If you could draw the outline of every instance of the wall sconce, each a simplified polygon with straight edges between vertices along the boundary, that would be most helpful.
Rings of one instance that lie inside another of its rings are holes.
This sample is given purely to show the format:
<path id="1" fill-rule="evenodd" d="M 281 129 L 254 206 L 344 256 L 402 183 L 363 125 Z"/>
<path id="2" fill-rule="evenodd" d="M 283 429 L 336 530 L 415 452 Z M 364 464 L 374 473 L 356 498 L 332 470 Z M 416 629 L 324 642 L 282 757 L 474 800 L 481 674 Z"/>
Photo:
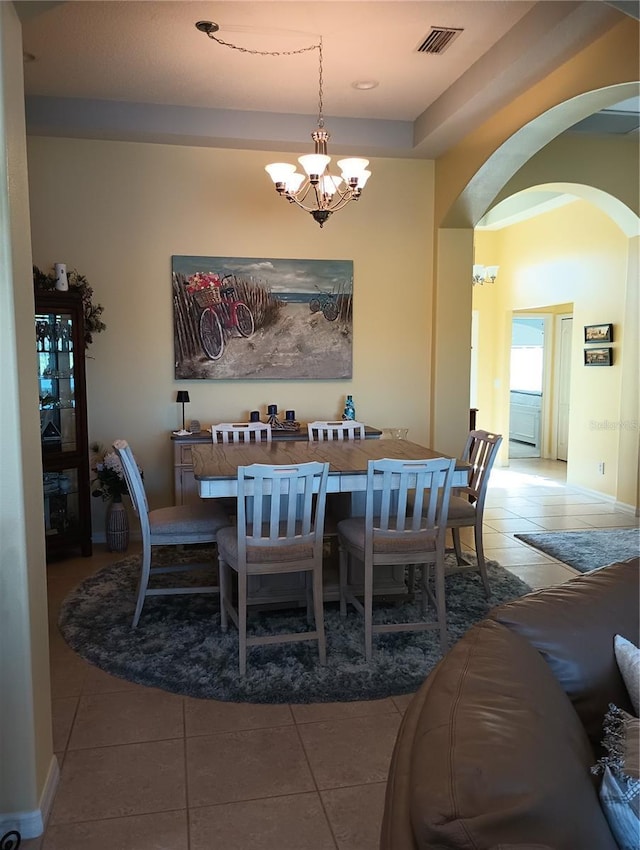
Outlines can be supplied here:
<path id="1" fill-rule="evenodd" d="M 490 266 L 486 266 L 479 264 L 473 264 L 472 285 L 482 285 L 485 283 L 494 283 L 497 277 L 499 266 L 495 265 Z"/>
<path id="2" fill-rule="evenodd" d="M 188 391 L 177 391 L 176 403 L 182 403 L 182 431 L 186 430 L 185 429 L 185 417 L 184 404 L 190 402 L 189 393 Z"/>

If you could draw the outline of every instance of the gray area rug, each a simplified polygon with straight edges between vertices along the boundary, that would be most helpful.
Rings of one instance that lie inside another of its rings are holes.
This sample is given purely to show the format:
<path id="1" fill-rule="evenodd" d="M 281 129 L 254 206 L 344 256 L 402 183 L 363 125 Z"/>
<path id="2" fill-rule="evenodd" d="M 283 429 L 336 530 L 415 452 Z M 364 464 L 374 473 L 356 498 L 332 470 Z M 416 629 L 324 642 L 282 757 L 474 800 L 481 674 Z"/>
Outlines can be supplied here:
<path id="1" fill-rule="evenodd" d="M 640 531 L 636 528 L 630 529 L 615 529 L 537 533 L 517 533 L 515 537 L 584 573 L 612 563 L 636 557 L 640 554 Z"/>
<path id="2" fill-rule="evenodd" d="M 69 645 L 89 662 L 118 677 L 183 695 L 227 701 L 265 703 L 301 703 L 374 699 L 415 691 L 440 658 L 437 632 L 408 632 L 374 636 L 374 660 L 368 665 L 363 658 L 363 620 L 351 608 L 346 619 L 340 619 L 337 602 L 325 604 L 328 663 L 324 668 L 318 664 L 317 643 L 310 641 L 250 648 L 246 676 L 238 673 L 238 638 L 232 623 L 226 635 L 221 632 L 217 595 L 148 597 L 137 630 L 130 629 L 140 558 L 134 555 L 109 566 L 84 581 L 62 603 L 58 626 Z M 487 564 L 493 597 L 486 600 L 477 571 L 457 572 L 446 578 L 448 625 L 451 645 L 494 606 L 513 599 L 531 590 L 525 583 L 492 561 Z M 257 635 L 306 629 L 305 609 L 249 614 L 249 631 Z M 376 622 L 395 622 L 419 617 L 410 603 L 395 604 L 376 604 Z M 199 583 L 203 575 L 192 574 Z M 157 586 L 164 576 L 156 577 Z"/>

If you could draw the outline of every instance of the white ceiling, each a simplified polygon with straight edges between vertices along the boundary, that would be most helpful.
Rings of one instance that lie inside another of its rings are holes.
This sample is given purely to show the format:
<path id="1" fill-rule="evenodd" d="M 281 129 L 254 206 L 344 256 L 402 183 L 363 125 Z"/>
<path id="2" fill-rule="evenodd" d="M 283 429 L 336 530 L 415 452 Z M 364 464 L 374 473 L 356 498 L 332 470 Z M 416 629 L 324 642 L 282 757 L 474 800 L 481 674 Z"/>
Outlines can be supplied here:
<path id="1" fill-rule="evenodd" d="M 597 0 L 578 2 L 519 0 L 354 0 L 219 2 L 109 0 L 77 0 L 63 3 L 15 2 L 23 23 L 23 47 L 36 58 L 24 64 L 29 132 L 296 150 L 314 127 L 318 100 L 318 51 L 279 57 L 251 55 L 216 44 L 194 28 L 199 19 L 219 23 L 219 37 L 249 50 L 295 51 L 324 39 L 324 108 L 333 147 L 365 154 L 436 157 L 488 116 L 623 18 L 624 12 Z M 416 50 L 432 26 L 463 29 L 442 55 L 423 55 Z M 371 90 L 355 90 L 353 82 L 373 79 L 380 84 Z"/>

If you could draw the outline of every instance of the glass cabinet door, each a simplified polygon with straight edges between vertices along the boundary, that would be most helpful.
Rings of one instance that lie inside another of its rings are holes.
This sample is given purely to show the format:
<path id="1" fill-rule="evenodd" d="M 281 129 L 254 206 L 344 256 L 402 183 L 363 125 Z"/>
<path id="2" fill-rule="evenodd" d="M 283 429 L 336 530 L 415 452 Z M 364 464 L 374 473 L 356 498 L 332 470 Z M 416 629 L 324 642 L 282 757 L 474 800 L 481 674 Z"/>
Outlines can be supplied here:
<path id="1" fill-rule="evenodd" d="M 75 452 L 78 447 L 78 436 L 74 371 L 74 317 L 72 313 L 56 312 L 37 312 L 35 318 L 36 342 L 38 360 L 41 439 L 44 452 Z"/>
<path id="2" fill-rule="evenodd" d="M 36 292 L 34 324 L 37 359 L 43 478 L 44 528 L 48 558 L 69 549 L 78 547 L 83 555 L 90 555 L 92 550 L 91 537 L 90 484 L 86 399 L 83 307 L 80 293 Z"/>

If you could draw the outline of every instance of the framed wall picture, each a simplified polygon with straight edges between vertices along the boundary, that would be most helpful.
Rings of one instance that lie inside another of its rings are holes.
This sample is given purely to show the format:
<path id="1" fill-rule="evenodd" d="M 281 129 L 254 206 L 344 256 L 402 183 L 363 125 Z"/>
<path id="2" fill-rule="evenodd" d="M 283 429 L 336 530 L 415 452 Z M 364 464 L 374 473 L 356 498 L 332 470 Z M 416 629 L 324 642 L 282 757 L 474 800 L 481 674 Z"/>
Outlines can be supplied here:
<path id="1" fill-rule="evenodd" d="M 613 324 L 609 323 L 601 324 L 588 325 L 584 327 L 584 343 L 609 343 L 613 342 Z"/>
<path id="2" fill-rule="evenodd" d="M 321 260 L 188 256 L 172 256 L 172 275 L 174 320 L 175 379 L 240 380 L 325 380 L 348 379 L 352 377 L 353 317 L 353 262 L 348 260 Z"/>
<path id="3" fill-rule="evenodd" d="M 597 348 L 593 347 L 584 349 L 584 364 L 587 366 L 612 366 L 612 347 L 603 347 Z"/>

